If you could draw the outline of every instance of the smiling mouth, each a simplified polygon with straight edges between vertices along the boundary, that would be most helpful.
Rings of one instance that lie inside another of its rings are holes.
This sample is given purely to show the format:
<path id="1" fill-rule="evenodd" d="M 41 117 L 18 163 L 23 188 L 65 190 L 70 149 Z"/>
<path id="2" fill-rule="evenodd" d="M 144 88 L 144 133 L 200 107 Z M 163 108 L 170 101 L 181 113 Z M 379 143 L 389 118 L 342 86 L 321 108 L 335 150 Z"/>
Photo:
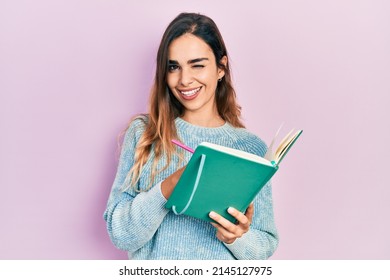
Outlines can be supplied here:
<path id="1" fill-rule="evenodd" d="M 191 97 L 198 93 L 200 91 L 201 87 L 198 88 L 186 91 L 179 90 L 180 93 L 186 97 Z"/>

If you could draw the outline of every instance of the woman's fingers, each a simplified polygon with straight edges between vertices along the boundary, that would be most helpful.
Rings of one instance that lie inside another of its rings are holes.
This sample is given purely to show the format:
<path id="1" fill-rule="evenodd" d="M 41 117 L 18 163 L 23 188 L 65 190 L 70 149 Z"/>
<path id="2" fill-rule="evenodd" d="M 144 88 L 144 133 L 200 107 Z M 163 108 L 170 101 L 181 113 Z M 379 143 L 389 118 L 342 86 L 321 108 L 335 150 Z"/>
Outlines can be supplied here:
<path id="1" fill-rule="evenodd" d="M 252 216 L 251 215 L 249 220 L 249 217 L 246 215 L 250 215 L 250 211 L 248 214 L 244 214 L 241 212 L 232 207 L 229 207 L 228 209 L 228 213 L 233 216 L 233 217 L 237 219 L 238 223 L 238 225 L 247 226 L 249 226 Z M 246 213 L 248 212 L 249 206 L 248 208 Z M 252 214 L 253 216 L 253 212 L 252 210 Z"/>
<path id="2" fill-rule="evenodd" d="M 213 211 L 209 213 L 210 218 L 217 222 L 211 224 L 218 230 L 216 235 L 218 239 L 226 243 L 232 243 L 235 239 L 240 237 L 244 234 L 249 230 L 253 215 L 254 211 L 253 202 L 246 210 L 245 214 L 232 207 L 228 207 L 228 213 L 234 217 L 238 223 L 234 224 L 217 213 L 213 212 Z"/>
<path id="3" fill-rule="evenodd" d="M 248 207 L 245 213 L 245 215 L 248 219 L 250 224 L 252 221 L 252 220 L 254 212 L 254 206 L 253 201 Z"/>
<path id="4" fill-rule="evenodd" d="M 230 232 L 220 225 L 216 223 L 210 223 L 217 229 L 216 236 L 220 241 L 227 243 L 230 243 L 234 242 L 236 238 L 238 238 L 235 234 Z"/>
<path id="5" fill-rule="evenodd" d="M 186 167 L 187 166 L 184 166 L 176 171 L 164 180 L 161 185 L 161 191 L 163 196 L 167 199 L 169 199 L 169 198 L 180 178 Z"/>
<path id="6" fill-rule="evenodd" d="M 213 211 L 209 213 L 210 218 L 211 218 L 224 228 L 228 230 L 229 231 L 234 231 L 236 226 L 236 225 L 232 223 L 228 220 L 223 217 L 217 213 Z"/>

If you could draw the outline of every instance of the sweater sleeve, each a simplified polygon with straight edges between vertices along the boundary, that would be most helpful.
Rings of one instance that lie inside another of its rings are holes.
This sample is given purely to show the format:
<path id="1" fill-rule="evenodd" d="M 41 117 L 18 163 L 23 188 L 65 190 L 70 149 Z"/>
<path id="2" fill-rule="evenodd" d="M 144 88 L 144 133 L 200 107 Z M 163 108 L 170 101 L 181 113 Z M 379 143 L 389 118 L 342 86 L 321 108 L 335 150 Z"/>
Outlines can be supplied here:
<path id="1" fill-rule="evenodd" d="M 232 244 L 225 244 L 225 245 L 237 259 L 268 259 L 273 254 L 277 247 L 278 243 L 278 236 L 274 220 L 272 200 L 272 195 L 271 182 L 268 182 L 256 197 L 254 201 L 254 213 L 251 225 L 249 231 L 240 238 L 236 239 Z"/>
<path id="2" fill-rule="evenodd" d="M 147 191 L 138 192 L 132 189 L 123 192 L 123 185 L 127 174 L 134 163 L 134 154 L 136 145 L 143 131 L 143 124 L 141 120 L 135 120 L 130 126 L 126 133 L 123 143 L 121 154 L 116 175 L 104 215 L 109 236 L 114 245 L 118 248 L 133 253 L 145 245 L 152 238 L 168 212 L 164 207 L 166 200 L 161 192 L 161 183 L 158 183 Z"/>

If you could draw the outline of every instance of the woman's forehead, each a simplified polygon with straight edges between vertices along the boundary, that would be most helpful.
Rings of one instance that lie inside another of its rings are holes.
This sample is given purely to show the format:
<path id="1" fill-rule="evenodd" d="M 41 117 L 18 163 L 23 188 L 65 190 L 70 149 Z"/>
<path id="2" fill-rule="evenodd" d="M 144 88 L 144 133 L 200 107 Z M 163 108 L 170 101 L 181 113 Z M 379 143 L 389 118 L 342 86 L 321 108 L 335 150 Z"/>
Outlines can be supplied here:
<path id="1" fill-rule="evenodd" d="M 191 34 L 184 34 L 171 42 L 168 49 L 168 59 L 176 61 L 180 63 L 191 63 L 191 61 L 202 58 L 206 58 L 208 60 L 213 60 L 214 56 L 213 52 L 210 47 L 205 41 L 198 37 Z"/>

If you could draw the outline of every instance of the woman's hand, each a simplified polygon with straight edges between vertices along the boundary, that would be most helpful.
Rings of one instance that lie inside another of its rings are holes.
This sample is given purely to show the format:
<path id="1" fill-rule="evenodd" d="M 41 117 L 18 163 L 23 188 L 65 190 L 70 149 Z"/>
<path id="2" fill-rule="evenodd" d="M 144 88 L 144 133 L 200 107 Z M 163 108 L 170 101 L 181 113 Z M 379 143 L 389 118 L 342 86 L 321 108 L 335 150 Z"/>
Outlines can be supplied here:
<path id="1" fill-rule="evenodd" d="M 167 199 L 169 198 L 172 192 L 179 180 L 186 166 L 184 166 L 176 171 L 164 180 L 161 185 L 161 191 L 164 197 Z"/>
<path id="2" fill-rule="evenodd" d="M 244 214 L 234 208 L 230 207 L 229 206 L 228 213 L 238 220 L 236 224 L 232 223 L 218 214 L 214 212 L 210 212 L 209 216 L 218 223 L 211 223 L 217 230 L 216 237 L 221 241 L 228 244 L 232 243 L 238 238 L 239 238 L 249 231 L 250 225 L 251 224 L 254 211 L 253 203 L 251 203 Z"/>

